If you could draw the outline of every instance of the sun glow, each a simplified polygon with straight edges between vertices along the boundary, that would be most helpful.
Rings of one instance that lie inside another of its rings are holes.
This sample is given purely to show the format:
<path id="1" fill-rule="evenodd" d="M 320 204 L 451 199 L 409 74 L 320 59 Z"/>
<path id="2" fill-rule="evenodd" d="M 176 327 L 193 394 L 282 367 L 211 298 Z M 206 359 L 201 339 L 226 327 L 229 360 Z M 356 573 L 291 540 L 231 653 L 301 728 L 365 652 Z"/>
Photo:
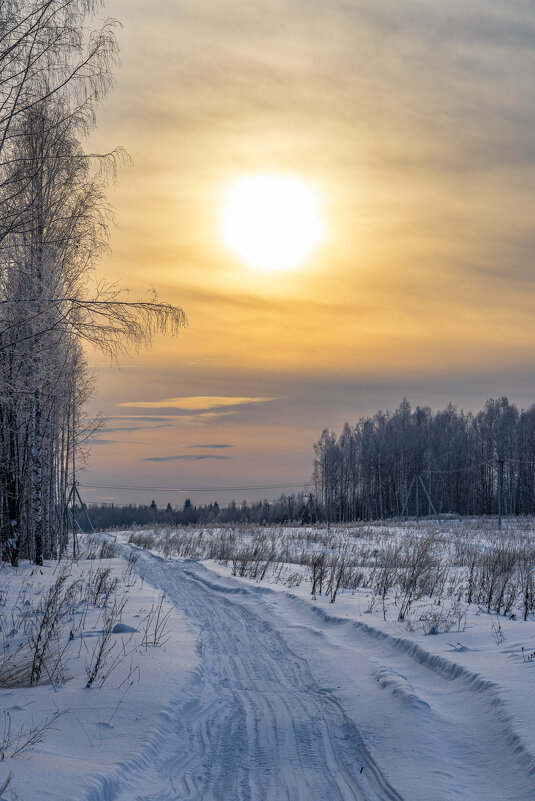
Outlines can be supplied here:
<path id="1" fill-rule="evenodd" d="M 262 271 L 276 271 L 293 269 L 303 264 L 322 241 L 325 235 L 318 197 L 305 182 L 292 177 L 268 174 L 246 176 L 232 184 L 226 194 L 222 217 L 222 236 L 224 244 L 238 255 L 245 264 Z"/>

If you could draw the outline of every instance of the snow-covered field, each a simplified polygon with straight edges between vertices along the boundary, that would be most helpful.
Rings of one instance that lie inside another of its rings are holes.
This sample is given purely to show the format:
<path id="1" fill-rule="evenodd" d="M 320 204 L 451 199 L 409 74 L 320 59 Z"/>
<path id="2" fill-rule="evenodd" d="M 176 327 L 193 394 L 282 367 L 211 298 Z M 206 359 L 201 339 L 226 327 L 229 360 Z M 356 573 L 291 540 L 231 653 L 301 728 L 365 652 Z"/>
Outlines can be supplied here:
<path id="1" fill-rule="evenodd" d="M 419 527 L 365 526 L 322 529 L 182 529 L 157 532 L 112 535 L 124 558 L 84 559 L 70 566 L 69 582 L 82 581 L 93 591 L 76 593 L 50 651 L 57 655 L 66 647 L 59 673 L 31 687 L 13 686 L 0 688 L 4 718 L 9 711 L 12 735 L 52 721 L 41 742 L 13 757 L 14 745 L 5 748 L 0 777 L 14 773 L 4 798 L 100 801 L 158 801 L 184 799 L 215 801 L 400 801 L 512 801 L 535 798 L 535 657 L 535 618 L 532 595 L 534 539 L 531 520 L 509 523 L 499 531 L 494 521 L 422 523 Z M 57 579 L 59 567 L 48 565 L 41 576 L 35 568 L 3 569 L 2 630 L 10 649 L 24 640 L 25 609 L 35 610 L 44 590 Z M 139 631 L 109 635 L 117 643 L 91 687 L 86 689 L 97 642 L 102 641 L 110 608 L 120 608 L 124 598 L 127 603 L 115 619 Z M 119 578 L 109 598 L 96 595 L 97 571 L 111 568 L 107 581 Z M 155 614 L 163 591 L 168 617 L 157 638 Z M 64 714 L 52 722 L 56 709 Z"/>
<path id="2" fill-rule="evenodd" d="M 12 779 L 1 797 L 23 801 L 62 801 L 113 796 L 113 785 L 94 778 L 112 772 L 117 763 L 144 749 L 151 734 L 158 731 L 176 695 L 198 663 L 194 633 L 183 615 L 165 598 L 160 610 L 162 593 L 140 579 L 131 563 L 118 556 L 47 564 L 41 569 L 27 563 L 16 569 L 4 565 L 0 574 L 1 597 L 0 616 L 1 636 L 0 667 L 0 788 L 11 774 Z"/>

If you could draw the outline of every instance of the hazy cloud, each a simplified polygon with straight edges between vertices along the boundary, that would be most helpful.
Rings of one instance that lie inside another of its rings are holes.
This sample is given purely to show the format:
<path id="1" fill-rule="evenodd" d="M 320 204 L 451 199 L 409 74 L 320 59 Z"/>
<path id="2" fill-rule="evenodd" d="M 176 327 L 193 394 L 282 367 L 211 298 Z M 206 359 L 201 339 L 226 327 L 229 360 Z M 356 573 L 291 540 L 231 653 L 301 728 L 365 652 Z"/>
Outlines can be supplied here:
<path id="1" fill-rule="evenodd" d="M 92 468 L 111 483 L 124 474 L 132 485 L 141 480 L 143 456 L 174 451 L 191 455 L 149 458 L 153 481 L 164 482 L 173 460 L 204 487 L 222 467 L 234 484 L 302 480 L 312 472 L 312 444 L 326 427 L 336 431 L 381 408 L 396 408 L 405 394 L 411 402 L 443 408 L 450 400 L 465 408 L 480 409 L 487 398 L 507 394 L 520 406 L 534 402 L 535 274 L 533 267 L 535 199 L 535 88 L 535 20 L 533 0 L 449 0 L 330 0 L 272 0 L 260 3 L 153 0 L 150 4 L 111 0 L 110 14 L 129 21 L 120 35 L 122 63 L 117 91 L 101 105 L 95 150 L 120 140 L 136 157 L 136 170 L 124 170 L 115 200 L 121 227 L 113 232 L 112 280 L 128 275 L 134 291 L 144 292 L 149 279 L 169 302 L 185 305 L 192 326 L 174 344 L 158 338 L 153 351 L 125 364 L 120 372 L 106 366 L 99 408 L 125 415 L 107 418 L 117 427 L 174 422 L 173 441 L 166 427 L 150 436 L 150 445 L 132 447 L 133 459 L 125 460 L 115 446 L 93 448 Z M 315 261 L 295 273 L 259 275 L 237 264 L 221 247 L 216 224 L 220 194 L 229 180 L 256 171 L 290 172 L 314 183 L 324 200 L 331 238 Z M 228 449 L 189 442 L 226 443 L 235 442 L 232 461 L 223 466 L 213 456 Z M 147 402 L 119 404 L 119 398 L 148 398 Z M 208 491 L 195 497 L 206 502 L 215 497 Z"/>
<path id="2" fill-rule="evenodd" d="M 119 415 L 115 416 L 106 416 L 105 422 L 119 420 L 123 421 L 125 420 L 127 421 L 132 420 L 138 422 L 143 422 L 166 421 L 174 418 L 175 415 L 148 415 L 144 416 L 138 415 Z"/>
<path id="3" fill-rule="evenodd" d="M 110 427 L 106 427 L 102 430 L 107 433 L 110 432 L 126 432 L 146 430 L 151 430 L 170 427 L 174 427 L 174 423 L 170 422 L 162 422 L 155 425 L 146 425 L 126 426 Z"/>
<path id="4" fill-rule="evenodd" d="M 209 454 L 181 454 L 179 455 L 157 457 L 146 457 L 140 460 L 142 461 L 157 462 L 163 462 L 179 460 L 184 461 L 218 460 L 228 460 L 231 458 L 225 455 Z"/>
<path id="5" fill-rule="evenodd" d="M 182 409 L 188 411 L 200 411 L 216 409 L 224 407 L 228 407 L 267 402 L 275 400 L 277 398 L 269 397 L 230 397 L 208 396 L 191 396 L 187 397 L 182 397 L 170 398 L 159 401 L 147 401 L 125 402 L 116 405 L 123 407 L 146 408 L 173 408 Z"/>
<path id="6" fill-rule="evenodd" d="M 95 437 L 87 439 L 87 444 L 92 446 L 95 445 L 104 445 L 121 444 L 125 444 L 123 440 L 107 439 Z"/>
<path id="7" fill-rule="evenodd" d="M 198 444 L 194 445 L 189 445 L 185 447 L 192 448 L 199 448 L 214 449 L 218 449 L 233 448 L 235 445 L 227 444 Z"/>

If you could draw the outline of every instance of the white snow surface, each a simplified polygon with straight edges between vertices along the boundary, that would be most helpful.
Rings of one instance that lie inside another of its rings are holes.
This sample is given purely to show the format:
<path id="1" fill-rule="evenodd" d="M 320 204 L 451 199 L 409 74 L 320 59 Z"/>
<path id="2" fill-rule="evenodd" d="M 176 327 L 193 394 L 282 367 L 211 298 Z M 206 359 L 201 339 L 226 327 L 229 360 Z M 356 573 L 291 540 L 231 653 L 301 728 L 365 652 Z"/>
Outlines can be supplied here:
<path id="1" fill-rule="evenodd" d="M 136 632 L 149 611 L 159 603 L 162 594 L 134 575 L 125 589 L 126 604 L 121 615 L 121 623 L 135 632 L 122 631 L 112 634 L 114 648 L 107 660 L 108 667 L 123 648 L 129 655 L 118 664 L 100 688 L 100 678 L 88 689 L 86 667 L 102 628 L 102 608 L 90 609 L 85 620 L 83 637 L 76 635 L 72 641 L 66 661 L 66 681 L 52 685 L 48 682 L 36 687 L 0 688 L 0 738 L 6 734 L 6 712 L 11 716 L 11 735 L 38 725 L 58 711 L 63 714 L 46 733 L 43 742 L 20 756 L 0 760 L 0 787 L 10 773 L 14 777 L 4 795 L 8 801 L 66 801 L 113 796 L 109 781 L 118 763 L 143 752 L 149 740 L 162 728 L 168 708 L 173 704 L 176 694 L 196 669 L 195 636 L 183 614 L 168 602 L 164 602 L 164 612 L 171 610 L 164 642 L 158 647 L 132 649 L 142 638 Z M 7 606 L 25 584 L 32 588 L 27 594 L 28 609 L 57 578 L 58 566 L 49 562 L 41 569 L 24 563 L 17 570 L 7 567 L 0 573 L 0 588 L 8 594 Z M 81 560 L 70 565 L 70 582 L 85 576 L 99 568 L 111 568 L 111 580 L 124 574 L 125 561 L 121 558 L 100 560 Z M 68 622 L 60 638 L 61 644 L 67 639 L 73 621 Z"/>
<path id="2" fill-rule="evenodd" d="M 2 761 L 0 779 L 11 771 L 15 776 L 6 797 L 15 790 L 21 801 L 180 801 L 515 801 L 535 799 L 535 752 L 534 701 L 535 661 L 525 661 L 521 652 L 535 652 L 535 622 L 501 618 L 503 642 L 493 636 L 496 615 L 471 614 L 463 630 L 434 635 L 408 630 L 405 623 L 384 619 L 380 610 L 371 611 L 366 591 L 340 592 L 334 605 L 323 596 L 311 600 L 309 583 L 293 587 L 232 577 L 230 569 L 211 561 L 173 560 L 123 543 L 123 553 L 135 551 L 139 558 L 135 568 L 144 581 L 129 588 L 123 623 L 136 629 L 140 609 L 149 607 L 164 592 L 173 609 L 169 622 L 169 641 L 140 654 L 140 673 L 108 725 L 121 694 L 119 675 L 110 677 L 102 688 L 84 689 L 80 672 L 63 686 L 0 690 L 1 708 L 37 718 L 58 708 L 68 710 L 32 754 Z M 119 572 L 121 560 L 110 560 Z"/>

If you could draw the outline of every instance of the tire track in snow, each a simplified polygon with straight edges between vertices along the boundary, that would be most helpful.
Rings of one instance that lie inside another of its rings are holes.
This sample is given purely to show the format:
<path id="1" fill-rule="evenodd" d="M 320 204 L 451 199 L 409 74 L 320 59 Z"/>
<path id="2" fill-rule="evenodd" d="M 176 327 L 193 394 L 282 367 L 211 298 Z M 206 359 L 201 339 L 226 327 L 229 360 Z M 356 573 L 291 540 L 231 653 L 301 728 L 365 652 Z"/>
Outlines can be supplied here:
<path id="1" fill-rule="evenodd" d="M 240 594 L 219 594 L 200 580 L 193 563 L 170 562 L 141 551 L 137 570 L 153 585 L 162 589 L 199 630 L 198 648 L 202 661 L 195 685 L 188 690 L 188 697 L 165 718 L 165 724 L 154 736 L 150 754 L 144 753 L 119 766 L 111 780 L 101 780 L 88 797 L 95 801 L 299 801 L 403 801 L 375 766 L 355 726 L 348 720 L 339 704 L 315 684 L 306 660 L 292 652 L 272 624 L 243 604 Z"/>
<path id="2" fill-rule="evenodd" d="M 410 748 L 405 748 L 405 760 L 421 773 L 423 759 L 433 768 L 434 783 L 431 797 L 423 795 L 427 801 L 458 797 L 472 801 L 535 798 L 535 757 L 522 740 L 515 727 L 500 686 L 450 659 L 431 653 L 410 639 L 392 635 L 360 621 L 335 616 L 287 591 L 276 591 L 264 586 L 244 584 L 240 587 L 236 579 L 225 579 L 204 566 L 199 566 L 199 580 L 214 590 L 233 595 L 237 592 L 257 598 L 257 609 L 263 602 L 271 607 L 273 616 L 287 621 L 287 631 L 303 632 L 308 643 L 320 637 L 343 659 L 359 665 L 360 674 L 367 672 L 395 698 L 391 703 L 391 713 L 398 716 L 409 707 L 413 714 L 403 718 L 418 727 L 418 742 L 424 745 L 426 756 L 420 752 L 415 760 Z"/>

